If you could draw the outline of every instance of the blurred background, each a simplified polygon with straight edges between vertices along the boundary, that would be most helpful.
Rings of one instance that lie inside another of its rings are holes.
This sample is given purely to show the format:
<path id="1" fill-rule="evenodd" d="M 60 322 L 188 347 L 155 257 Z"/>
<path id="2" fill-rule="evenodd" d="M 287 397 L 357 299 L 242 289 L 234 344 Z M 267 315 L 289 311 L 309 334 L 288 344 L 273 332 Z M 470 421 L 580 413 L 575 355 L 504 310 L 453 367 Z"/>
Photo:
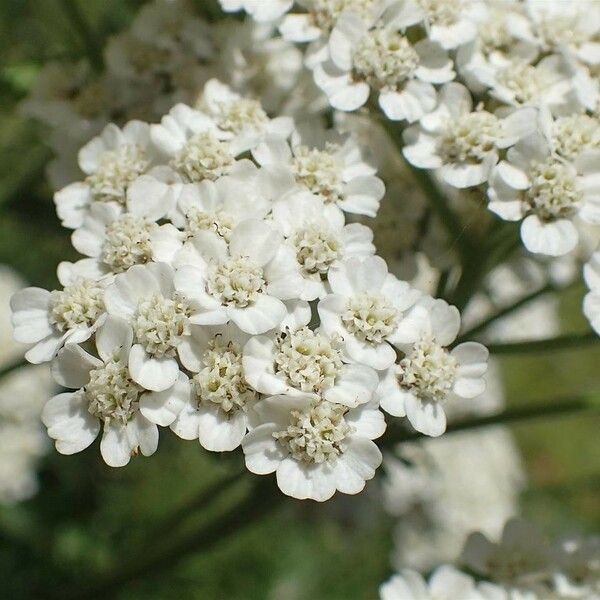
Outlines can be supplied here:
<path id="1" fill-rule="evenodd" d="M 141 598 L 318 599 L 375 599 L 378 585 L 397 568 L 410 565 L 426 573 L 437 563 L 454 560 L 472 528 L 497 536 L 506 518 L 519 513 L 533 520 L 550 535 L 600 532 L 600 418 L 582 414 L 462 433 L 420 443 L 405 444 L 386 459 L 380 474 L 359 497 L 337 497 L 323 506 L 284 499 L 258 517 L 254 505 L 239 513 L 235 525 L 219 523 L 219 515 L 245 494 L 257 478 L 247 475 L 226 486 L 242 467 L 242 457 L 208 454 L 196 443 L 182 441 L 162 430 L 159 450 L 152 458 L 135 460 L 125 469 L 112 469 L 103 464 L 96 445 L 72 457 L 57 455 L 39 422 L 39 409 L 54 389 L 45 367 L 20 367 L 23 349 L 11 341 L 8 303 L 11 293 L 26 285 L 56 288 L 56 264 L 76 258 L 67 230 L 60 227 L 52 200 L 53 190 L 77 178 L 75 152 L 111 119 L 121 123 L 134 116 L 154 121 L 178 99 L 193 103 L 203 82 L 215 74 L 261 95 L 268 88 L 270 109 L 293 111 L 293 103 L 283 97 L 305 85 L 300 77 L 290 77 L 287 90 L 274 94 L 265 75 L 285 50 L 288 69 L 293 76 L 294 48 L 275 49 L 269 57 L 259 32 L 245 32 L 233 17 L 223 22 L 215 1 L 176 2 L 162 12 L 167 1 L 150 3 L 151 8 L 172 16 L 160 34 L 170 35 L 180 55 L 165 57 L 153 43 L 152 14 L 141 0 L 0 0 L 0 495 L 0 598 L 92 597 L 85 587 L 96 579 L 110 583 L 97 597 Z M 571 399 L 600 389 L 600 350 L 589 345 L 586 349 L 502 358 L 493 364 L 486 395 L 475 412 L 488 415 L 502 409 Z M 398 165 L 387 165 L 388 197 L 374 226 L 379 251 L 405 276 L 419 279 L 424 259 L 434 271 L 442 238 L 417 245 L 414 239 L 426 208 L 409 175 Z M 542 297 L 495 326 L 488 339 L 507 341 L 540 338 L 587 329 L 580 310 L 583 286 L 571 285 L 562 293 Z M 540 285 L 536 266 L 519 257 L 493 273 L 469 308 L 474 323 L 494 306 L 509 302 Z M 258 72 L 250 72 L 257 56 L 266 58 Z M 456 417 L 474 412 L 458 406 Z M 262 495 L 254 503 L 269 502 Z"/>

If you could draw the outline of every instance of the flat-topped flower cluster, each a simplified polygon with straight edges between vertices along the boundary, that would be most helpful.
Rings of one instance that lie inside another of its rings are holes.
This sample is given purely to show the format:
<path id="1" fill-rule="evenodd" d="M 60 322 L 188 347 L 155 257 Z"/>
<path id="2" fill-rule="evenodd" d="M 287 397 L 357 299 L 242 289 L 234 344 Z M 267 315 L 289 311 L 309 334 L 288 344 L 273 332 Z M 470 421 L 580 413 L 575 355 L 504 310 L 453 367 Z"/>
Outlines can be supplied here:
<path id="1" fill-rule="evenodd" d="M 123 466 L 136 454 L 150 455 L 157 449 L 160 427 L 168 427 L 183 440 L 197 439 L 206 450 L 221 452 L 242 448 L 249 471 L 260 475 L 275 472 L 280 490 L 293 497 L 326 500 L 337 491 L 353 494 L 362 490 L 383 459 L 375 441 L 386 429 L 384 413 L 406 420 L 423 435 L 440 436 L 446 428 L 444 405 L 455 397 L 473 398 L 483 392 L 488 350 L 478 343 L 454 344 L 460 325 L 459 310 L 420 292 L 390 273 L 384 260 L 375 255 L 372 230 L 349 217 L 376 214 L 385 188 L 354 137 L 332 129 L 306 133 L 288 117 L 271 118 L 258 101 L 241 96 L 217 80 L 207 82 L 197 109 L 179 103 L 156 125 L 133 121 L 120 128 L 112 124 L 80 150 L 79 161 L 85 177 L 55 194 L 57 212 L 83 259 L 59 264 L 60 290 L 28 288 L 12 296 L 15 338 L 32 346 L 26 356 L 31 363 L 50 362 L 55 381 L 68 390 L 49 399 L 42 418 L 60 453 L 71 454 L 87 448 L 99 434 L 101 455 L 109 466 Z"/>
<path id="2" fill-rule="evenodd" d="M 487 199 L 487 208 L 502 220 L 520 223 L 520 234 L 525 249 L 544 258 L 569 256 L 585 261 L 600 242 L 600 69 L 600 4 L 593 0 L 564 1 L 556 0 L 268 0 L 220 0 L 224 11 L 245 10 L 253 20 L 276 27 L 284 40 L 304 45 L 305 63 L 333 109 L 350 112 L 363 108 L 381 112 L 386 126 L 402 133 L 404 158 L 416 168 L 429 170 L 444 191 L 470 190 Z M 597 324 L 600 312 L 592 294 L 587 300 L 584 313 Z"/>

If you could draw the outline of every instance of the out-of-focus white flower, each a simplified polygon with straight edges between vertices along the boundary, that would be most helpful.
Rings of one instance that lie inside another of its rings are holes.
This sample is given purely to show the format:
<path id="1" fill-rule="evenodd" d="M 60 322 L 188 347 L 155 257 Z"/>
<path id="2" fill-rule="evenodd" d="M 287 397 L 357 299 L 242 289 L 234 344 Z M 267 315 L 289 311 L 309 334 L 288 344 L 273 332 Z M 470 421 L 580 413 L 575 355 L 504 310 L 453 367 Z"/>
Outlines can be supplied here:
<path id="1" fill-rule="evenodd" d="M 585 265 L 583 271 L 584 279 L 590 291 L 585 295 L 583 303 L 583 311 L 588 320 L 595 331 L 600 334 L 600 251 L 596 251 Z"/>
<path id="2" fill-rule="evenodd" d="M 242 443 L 247 468 L 254 473 L 263 475 L 276 472 L 278 486 L 286 494 L 299 499 L 327 500 L 337 491 L 348 494 L 357 494 L 364 488 L 366 481 L 372 479 L 382 459 L 381 452 L 372 440 L 381 436 L 386 428 L 383 415 L 374 404 L 363 404 L 353 409 L 323 400 L 315 401 L 310 395 L 286 396 L 271 396 L 254 406 L 257 424 L 246 436 Z"/>
<path id="3" fill-rule="evenodd" d="M 36 493 L 38 487 L 36 468 L 42 456 L 47 452 L 49 445 L 39 419 L 42 406 L 53 389 L 52 379 L 44 367 L 23 367 L 3 377 L 0 387 L 0 504 L 17 502 L 27 499 Z M 9 298 L 25 283 L 12 270 L 6 267 L 0 267 L 0 365 L 8 366 L 22 355 L 22 350 L 11 336 Z"/>
<path id="4" fill-rule="evenodd" d="M 577 226 L 572 222 L 575 216 L 593 224 L 600 224 L 599 197 L 596 182 L 600 168 L 600 153 L 596 151 L 585 152 L 578 156 L 573 163 L 566 162 L 553 156 L 550 146 L 541 135 L 536 134 L 520 141 L 508 151 L 507 160 L 500 162 L 494 169 L 490 177 L 489 200 L 488 208 L 506 220 L 517 221 L 523 219 L 521 226 L 521 237 L 526 248 L 532 252 L 555 256 L 561 256 L 573 250 L 578 240 Z"/>
<path id="5" fill-rule="evenodd" d="M 404 570 L 381 585 L 379 591 L 381 600 L 485 600 L 489 599 L 506 600 L 505 595 L 491 595 L 492 588 L 488 588 L 488 593 L 486 594 L 479 590 L 473 578 L 449 565 L 442 565 L 435 570 L 427 582 L 420 573 L 409 569 Z M 501 588 L 494 586 L 498 594 L 500 594 Z"/>
<path id="6" fill-rule="evenodd" d="M 406 130 L 405 137 L 407 144 L 403 150 L 405 156 L 415 167 L 439 170 L 440 177 L 448 184 L 458 188 L 464 188 L 479 185 L 487 181 L 491 170 L 497 163 L 502 150 L 514 144 L 520 139 L 536 132 L 537 110 L 530 108 L 517 110 L 502 118 L 481 108 L 473 110 L 472 97 L 467 88 L 460 84 L 451 82 L 445 85 L 440 92 L 438 107 L 420 120 L 420 126 L 413 126 Z"/>
<path id="7" fill-rule="evenodd" d="M 451 404 L 454 397 L 470 399 L 482 394 L 485 389 L 484 375 L 487 369 L 488 353 L 484 346 L 475 342 L 466 342 L 458 345 L 450 351 L 446 348 L 456 339 L 460 326 L 460 318 L 458 310 L 441 300 L 434 301 L 430 298 L 423 298 L 409 313 L 404 321 L 405 338 L 413 343 L 396 344 L 405 356 L 382 374 L 377 396 L 383 409 L 393 416 L 407 416 L 412 426 L 418 431 L 434 437 L 442 434 L 446 428 L 445 403 Z"/>
<path id="8" fill-rule="evenodd" d="M 317 65 L 314 70 L 315 82 L 327 95 L 332 106 L 338 110 L 351 111 L 358 109 L 367 102 L 372 90 L 378 91 L 378 102 L 385 115 L 392 120 L 414 122 L 435 108 L 437 97 L 434 85 L 451 81 L 455 75 L 452 62 L 441 45 L 425 38 L 413 44 L 399 30 L 420 21 L 420 11 L 397 9 L 392 5 L 389 13 L 377 15 L 371 19 L 364 19 L 353 13 L 345 13 L 339 19 L 329 38 L 327 59 Z"/>
<path id="9" fill-rule="evenodd" d="M 79 166 L 87 176 L 84 181 L 71 184 L 57 192 L 54 197 L 58 215 L 64 227 L 75 229 L 82 225 L 86 215 L 93 204 L 100 203 L 120 207 L 126 204 L 128 188 L 132 182 L 152 167 L 153 155 L 150 145 L 150 126 L 139 121 L 131 121 L 122 130 L 112 124 L 107 125 L 102 134 L 89 142 L 79 151 Z"/>

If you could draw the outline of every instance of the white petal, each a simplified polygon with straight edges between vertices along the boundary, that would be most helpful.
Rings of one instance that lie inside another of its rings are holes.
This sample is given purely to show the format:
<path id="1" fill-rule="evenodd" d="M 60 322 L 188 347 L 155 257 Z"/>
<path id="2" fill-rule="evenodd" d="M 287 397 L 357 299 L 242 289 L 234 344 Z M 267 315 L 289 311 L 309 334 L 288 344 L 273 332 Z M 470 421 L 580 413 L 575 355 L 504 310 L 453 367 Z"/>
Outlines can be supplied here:
<path id="1" fill-rule="evenodd" d="M 44 406 L 41 417 L 44 424 L 48 429 L 49 436 L 56 440 L 56 448 L 62 454 L 73 454 L 81 451 L 88 447 L 95 439 L 100 429 L 100 422 L 89 413 L 87 403 L 82 393 L 63 393 L 51 398 Z"/>
<path id="2" fill-rule="evenodd" d="M 244 256 L 248 257 L 254 261 L 258 266 L 262 266 L 272 259 L 278 247 L 282 240 L 281 234 L 265 222 L 254 219 L 250 219 L 243 222 L 234 229 L 231 235 L 230 248 L 231 255 Z"/>
<path id="3" fill-rule="evenodd" d="M 278 326 L 286 315 L 287 311 L 285 305 L 279 300 L 265 294 L 260 294 L 257 300 L 251 305 L 245 308 L 228 307 L 227 311 L 232 321 L 243 331 L 252 335 L 264 333 Z"/>
<path id="4" fill-rule="evenodd" d="M 538 217 L 534 215 L 530 215 L 524 219 L 521 225 L 521 235 L 524 245 L 530 252 L 543 254 L 551 256 L 562 256 L 574 249 L 578 241 L 578 233 L 576 228 L 571 221 L 564 219 L 546 223 L 540 221 Z"/>
<path id="5" fill-rule="evenodd" d="M 172 424 L 186 404 L 188 403 L 191 391 L 189 380 L 185 374 L 180 372 L 177 380 L 173 386 L 161 392 L 150 392 L 143 395 L 140 400 L 140 412 L 151 422 L 161 426 L 168 426 Z"/>
<path id="6" fill-rule="evenodd" d="M 312 499 L 319 502 L 326 501 L 334 495 L 336 489 L 333 469 L 326 463 L 315 465 L 308 465 L 297 461 L 291 458 L 286 458 L 278 465 L 276 473 L 278 486 L 283 493 L 296 499 Z"/>
<path id="7" fill-rule="evenodd" d="M 343 200 L 338 203 L 343 211 L 375 217 L 380 205 L 380 201 L 385 193 L 385 187 L 383 183 L 379 178 L 372 176 L 361 176 L 353 179 L 343 187 Z"/>
<path id="8" fill-rule="evenodd" d="M 131 347 L 129 358 L 129 369 L 133 380 L 146 389 L 159 392 L 170 388 L 177 380 L 179 373 L 179 369 L 177 361 L 173 358 L 164 357 L 158 358 L 150 357 L 141 345 L 137 344 Z"/>
<path id="9" fill-rule="evenodd" d="M 116 467 L 122 467 L 129 463 L 133 449 L 129 440 L 127 433 L 127 427 L 123 425 L 110 422 L 105 428 L 100 445 L 101 454 L 107 466 Z"/>
<path id="10" fill-rule="evenodd" d="M 356 494 L 363 490 L 366 481 L 374 477 L 376 469 L 379 467 L 382 461 L 382 455 L 375 443 L 370 440 L 358 437 L 352 437 L 349 442 L 344 452 L 339 458 L 335 466 L 336 485 L 337 489 L 343 493 L 352 494 Z"/>
<path id="11" fill-rule="evenodd" d="M 434 87 L 429 83 L 417 81 L 409 81 L 402 90 L 396 91 L 382 91 L 379 96 L 379 104 L 387 117 L 392 120 L 397 121 L 405 120 L 410 123 L 417 121 L 423 116 L 435 108 L 437 97 Z"/>
<path id="12" fill-rule="evenodd" d="M 96 346 L 100 357 L 103 361 L 107 362 L 116 356 L 126 363 L 133 340 L 133 332 L 128 322 L 116 316 L 109 315 L 103 324 L 98 330 L 96 336 Z"/>
<path id="13" fill-rule="evenodd" d="M 77 389 L 84 387 L 88 383 L 90 378 L 89 374 L 92 369 L 96 369 L 104 365 L 103 363 L 75 344 L 67 344 L 58 354 L 51 367 L 52 376 L 58 384 L 66 388 Z"/>
<path id="14" fill-rule="evenodd" d="M 50 292 L 41 288 L 30 287 L 17 292 L 10 298 L 10 305 L 12 312 L 12 318 L 13 332 L 15 340 L 22 343 L 36 343 L 53 334 L 54 330 L 49 321 L 49 309 L 51 298 Z"/>
<path id="15" fill-rule="evenodd" d="M 405 403 L 406 413 L 409 420 L 414 429 L 428 436 L 436 437 L 442 435 L 446 428 L 446 416 L 440 403 L 436 402 L 425 402 L 413 395 L 405 397 Z"/>
<path id="16" fill-rule="evenodd" d="M 229 414 L 225 414 L 220 408 L 201 405 L 198 412 L 199 416 L 198 422 L 199 426 L 199 442 L 206 450 L 218 452 L 232 451 L 240 446 L 246 433 L 247 425 L 247 416 L 243 410 L 235 411 Z"/>
<path id="17" fill-rule="evenodd" d="M 268 474 L 274 472 L 286 455 L 282 446 L 273 437 L 273 433 L 279 430 L 280 425 L 271 423 L 266 423 L 255 428 L 248 433 L 244 438 L 242 442 L 242 446 L 244 453 L 246 466 L 250 472 L 261 475 Z"/>
<path id="18" fill-rule="evenodd" d="M 370 401 L 378 384 L 378 377 L 376 372 L 372 369 L 364 365 L 358 364 L 353 365 L 344 365 L 336 379 L 335 385 L 324 393 L 324 399 L 352 408 Z"/>

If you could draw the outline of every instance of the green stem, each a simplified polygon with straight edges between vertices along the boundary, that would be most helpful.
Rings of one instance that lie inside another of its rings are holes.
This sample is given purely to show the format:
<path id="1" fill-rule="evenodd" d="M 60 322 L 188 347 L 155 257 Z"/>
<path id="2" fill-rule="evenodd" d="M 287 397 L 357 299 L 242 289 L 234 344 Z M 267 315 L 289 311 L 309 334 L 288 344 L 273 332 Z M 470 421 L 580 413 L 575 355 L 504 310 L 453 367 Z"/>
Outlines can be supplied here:
<path id="1" fill-rule="evenodd" d="M 521 342 L 491 344 L 487 346 L 491 354 L 499 355 L 514 354 L 542 353 L 583 347 L 597 344 L 599 340 L 598 335 L 594 332 L 588 332 L 581 334 L 570 334 L 558 336 L 554 338 Z"/>
<path id="2" fill-rule="evenodd" d="M 520 408 L 508 409 L 498 414 L 460 421 L 448 425 L 444 435 L 486 427 L 498 425 L 518 424 L 534 420 L 573 415 L 588 412 L 600 413 L 600 401 L 589 397 L 581 397 L 575 399 L 554 401 L 542 406 L 531 406 Z M 415 441 L 428 437 L 416 431 L 408 431 L 392 422 L 381 440 L 381 447 L 391 447 L 398 443 Z"/>
<path id="3" fill-rule="evenodd" d="M 15 371 L 19 369 L 28 365 L 28 361 L 24 358 L 21 358 L 7 365 L 0 368 L 0 379 L 1 379 Z"/>
<path id="4" fill-rule="evenodd" d="M 102 46 L 83 14 L 77 0 L 59 0 L 62 6 L 73 27 L 77 32 L 83 44 L 91 64 L 95 71 L 100 72 L 103 67 L 103 63 Z"/>
<path id="5" fill-rule="evenodd" d="M 276 490 L 271 477 L 265 477 L 253 486 L 244 498 L 232 506 L 224 513 L 210 522 L 179 536 L 174 540 L 158 539 L 144 548 L 142 552 L 122 561 L 123 566 L 115 571 L 88 583 L 81 581 L 70 590 L 57 590 L 56 596 L 63 600 L 83 598 L 91 599 L 102 598 L 109 598 L 122 591 L 124 586 L 139 579 L 146 580 L 155 576 L 160 572 L 173 567 L 192 554 L 198 555 L 206 552 L 218 543 L 222 542 L 263 517 L 275 508 L 283 504 L 283 495 Z"/>
<path id="6" fill-rule="evenodd" d="M 513 313 L 534 300 L 544 295 L 557 289 L 553 284 L 547 284 L 541 288 L 523 297 L 512 304 L 501 309 L 493 315 L 467 330 L 456 340 L 457 344 L 469 340 L 475 335 L 480 333 L 501 319 Z"/>
<path id="7" fill-rule="evenodd" d="M 462 256 L 468 256 L 472 249 L 470 241 L 465 234 L 466 228 L 448 205 L 446 199 L 427 170 L 416 168 L 404 158 L 405 164 L 425 195 L 432 208 L 436 213 L 450 236 L 452 245 L 457 245 Z M 402 149 L 404 145 L 401 127 L 379 114 L 381 123 L 403 158 Z"/>

